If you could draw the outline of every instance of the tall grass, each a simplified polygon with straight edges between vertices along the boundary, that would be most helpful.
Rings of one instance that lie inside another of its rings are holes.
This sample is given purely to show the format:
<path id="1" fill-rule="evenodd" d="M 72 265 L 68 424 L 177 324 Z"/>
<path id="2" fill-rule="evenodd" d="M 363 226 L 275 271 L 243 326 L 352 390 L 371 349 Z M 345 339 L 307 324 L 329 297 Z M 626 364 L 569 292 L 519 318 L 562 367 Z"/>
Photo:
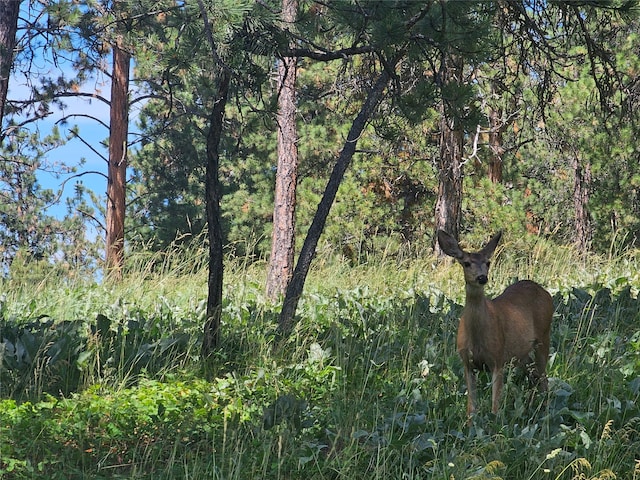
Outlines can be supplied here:
<path id="1" fill-rule="evenodd" d="M 508 369 L 500 414 L 491 416 L 488 377 L 481 377 L 479 412 L 471 426 L 467 425 L 462 367 L 455 348 L 455 334 L 465 290 L 459 266 L 390 246 L 379 255 L 369 254 L 363 263 L 351 264 L 330 248 L 321 250 L 309 275 L 294 331 L 282 349 L 274 350 L 278 308 L 263 297 L 265 264 L 246 258 L 229 259 L 226 264 L 221 348 L 208 369 L 203 369 L 198 347 L 206 297 L 206 251 L 195 243 L 158 254 L 132 252 L 123 283 L 43 278 L 35 287 L 3 282 L 2 328 L 33 322 L 44 314 L 59 326 L 34 331 L 47 333 L 27 371 L 10 377 L 5 361 L 1 378 L 23 382 L 21 398 L 15 385 L 0 384 L 0 477 L 5 478 L 104 478 L 265 479 L 514 478 L 640 478 L 640 312 L 636 296 L 639 282 L 634 251 L 612 258 L 586 257 L 566 248 L 554 247 L 541 239 L 526 245 L 508 237 L 493 261 L 489 291 L 498 293 L 515 278 L 532 278 L 551 289 L 556 306 L 549 371 L 551 389 L 548 396 L 531 395 L 518 370 Z M 57 369 L 52 347 L 78 334 L 76 346 Z M 81 373 L 75 389 L 61 391 L 51 377 L 73 371 Z M 108 318 L 108 335 L 98 328 L 102 317 Z M 66 325 L 83 325 L 64 338 Z"/>

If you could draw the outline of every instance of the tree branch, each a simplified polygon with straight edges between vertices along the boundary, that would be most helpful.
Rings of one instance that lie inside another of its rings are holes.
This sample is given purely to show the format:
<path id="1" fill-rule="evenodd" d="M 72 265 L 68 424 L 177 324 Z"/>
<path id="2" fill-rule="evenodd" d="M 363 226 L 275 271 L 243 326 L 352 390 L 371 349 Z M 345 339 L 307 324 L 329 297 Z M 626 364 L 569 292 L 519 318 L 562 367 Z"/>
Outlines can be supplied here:
<path id="1" fill-rule="evenodd" d="M 359 47 L 353 47 L 332 51 L 321 49 L 321 51 L 301 48 L 284 50 L 281 54 L 282 57 L 290 57 L 307 58 L 319 61 L 329 61 L 341 59 L 346 59 L 351 56 L 368 53 L 372 53 L 378 51 L 372 46 L 363 46 Z"/>

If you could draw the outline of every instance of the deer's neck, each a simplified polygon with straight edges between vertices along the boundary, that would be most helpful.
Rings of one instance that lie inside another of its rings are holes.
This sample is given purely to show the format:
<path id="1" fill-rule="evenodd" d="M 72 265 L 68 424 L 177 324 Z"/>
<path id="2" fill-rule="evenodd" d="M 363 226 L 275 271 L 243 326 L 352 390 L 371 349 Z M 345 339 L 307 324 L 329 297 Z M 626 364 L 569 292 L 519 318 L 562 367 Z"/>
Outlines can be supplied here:
<path id="1" fill-rule="evenodd" d="M 488 302 L 491 301 L 485 297 L 483 286 L 466 284 L 466 293 L 465 306 L 464 308 L 466 317 L 475 324 L 482 324 L 488 317 Z"/>

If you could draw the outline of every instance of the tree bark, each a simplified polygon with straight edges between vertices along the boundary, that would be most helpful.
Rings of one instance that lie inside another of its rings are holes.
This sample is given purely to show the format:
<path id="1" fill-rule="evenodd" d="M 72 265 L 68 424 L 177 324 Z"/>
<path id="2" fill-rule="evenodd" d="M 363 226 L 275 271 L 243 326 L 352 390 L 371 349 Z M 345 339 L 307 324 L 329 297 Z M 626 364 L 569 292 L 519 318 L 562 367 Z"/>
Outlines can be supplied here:
<path id="1" fill-rule="evenodd" d="M 503 136 L 504 126 L 501 119 L 502 114 L 501 110 L 490 106 L 489 118 L 490 128 L 488 138 L 490 152 L 488 174 L 489 178 L 492 183 L 501 183 L 503 176 L 503 156 L 504 152 L 503 141 Z"/>
<path id="2" fill-rule="evenodd" d="M 284 57 L 278 63 L 278 84 L 279 88 L 277 124 L 277 145 L 278 159 L 275 184 L 272 245 L 267 277 L 266 297 L 274 301 L 283 294 L 291 278 L 294 264 L 295 242 L 295 215 L 298 160 L 296 116 L 296 87 L 297 59 L 293 57 Z M 296 18 L 298 0 L 282 0 L 282 20 L 287 25 L 292 25 Z"/>
<path id="3" fill-rule="evenodd" d="M 116 279 L 121 279 L 124 257 L 124 228 L 126 204 L 127 139 L 128 135 L 128 115 L 129 105 L 128 96 L 129 88 L 130 54 L 124 49 L 121 37 L 113 44 L 113 63 L 110 108 L 110 125 L 107 194 L 106 225 L 106 262 L 107 272 Z"/>
<path id="4" fill-rule="evenodd" d="M 13 62 L 13 56 L 16 40 L 17 25 L 21 0 L 1 0 L 0 3 L 0 128 L 1 130 L 11 70 Z M 0 130 L 0 140 L 4 137 Z"/>
<path id="5" fill-rule="evenodd" d="M 383 93 L 391 78 L 389 70 L 385 69 L 381 74 L 373 87 L 370 91 L 359 113 L 353 122 L 342 150 L 336 162 L 306 237 L 292 277 L 287 289 L 279 319 L 279 330 L 281 335 L 285 336 L 289 334 L 293 328 L 296 310 L 313 257 L 332 205 L 345 172 L 349 165 L 355 152 L 357 142 L 370 117 L 382 98 Z M 388 66 L 387 68 L 394 68 L 397 62 Z"/>
<path id="6" fill-rule="evenodd" d="M 574 174 L 574 189 L 573 194 L 574 202 L 575 224 L 576 233 L 575 244 L 580 252 L 586 253 L 591 243 L 592 237 L 592 233 L 591 220 L 588 208 L 591 180 L 591 172 L 589 164 L 581 165 L 578 153 L 576 151 L 573 156 L 572 163 Z"/>
<path id="7" fill-rule="evenodd" d="M 218 81 L 217 96 L 212 112 L 209 117 L 209 127 L 206 146 L 207 163 L 206 168 L 206 211 L 208 227 L 209 255 L 208 290 L 206 317 L 203 334 L 202 353 L 204 358 L 209 357 L 217 347 L 219 343 L 219 331 L 222 307 L 223 273 L 223 242 L 220 200 L 222 196 L 219 179 L 219 146 L 222 135 L 224 115 L 227 102 L 230 80 L 230 73 L 226 70 L 222 70 Z"/>
<path id="8" fill-rule="evenodd" d="M 463 170 L 462 161 L 463 133 L 456 121 L 447 118 L 443 115 L 440 125 L 440 149 L 438 165 L 439 175 L 438 192 L 435 209 L 436 230 L 444 230 L 457 239 L 459 237 L 462 197 L 462 188 Z M 436 254 L 440 257 L 439 245 L 436 241 Z"/>
<path id="9" fill-rule="evenodd" d="M 439 143 L 438 172 L 438 190 L 435 208 L 435 224 L 436 230 L 444 230 L 455 238 L 459 238 L 461 215 L 463 176 L 463 164 L 462 159 L 463 155 L 464 133 L 460 120 L 447 108 L 447 99 L 443 98 L 441 104 L 440 134 Z M 461 60 L 448 57 L 444 60 L 451 63 L 443 67 L 443 85 L 450 83 L 461 84 L 463 71 Z M 434 249 L 437 256 L 443 256 L 439 243 L 435 242 Z"/>

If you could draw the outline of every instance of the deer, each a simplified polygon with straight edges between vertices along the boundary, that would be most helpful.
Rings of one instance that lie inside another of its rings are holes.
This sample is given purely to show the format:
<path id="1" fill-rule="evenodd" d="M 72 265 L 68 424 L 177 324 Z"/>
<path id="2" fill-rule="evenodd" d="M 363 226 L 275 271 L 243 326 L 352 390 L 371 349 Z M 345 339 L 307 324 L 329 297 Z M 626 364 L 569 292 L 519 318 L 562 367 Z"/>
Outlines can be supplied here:
<path id="1" fill-rule="evenodd" d="M 460 248 L 458 241 L 443 230 L 438 230 L 437 239 L 442 251 L 447 255 L 454 258 L 463 268 L 465 283 L 465 303 L 459 322 L 457 337 L 457 349 L 462 361 L 467 388 L 467 416 L 469 423 L 476 411 L 478 370 L 489 370 L 492 378 L 492 413 L 497 415 L 504 382 L 503 373 L 505 365 L 515 360 L 516 364 L 523 367 L 529 375 L 529 380 L 543 393 L 548 387 L 546 368 L 549 354 L 551 325 L 554 309 L 552 297 L 543 287 L 531 280 L 521 280 L 507 287 L 502 294 L 491 300 L 485 296 L 484 288 L 487 283 L 491 258 L 502 236 L 502 231 L 496 233 L 480 251 L 469 253 Z"/>

